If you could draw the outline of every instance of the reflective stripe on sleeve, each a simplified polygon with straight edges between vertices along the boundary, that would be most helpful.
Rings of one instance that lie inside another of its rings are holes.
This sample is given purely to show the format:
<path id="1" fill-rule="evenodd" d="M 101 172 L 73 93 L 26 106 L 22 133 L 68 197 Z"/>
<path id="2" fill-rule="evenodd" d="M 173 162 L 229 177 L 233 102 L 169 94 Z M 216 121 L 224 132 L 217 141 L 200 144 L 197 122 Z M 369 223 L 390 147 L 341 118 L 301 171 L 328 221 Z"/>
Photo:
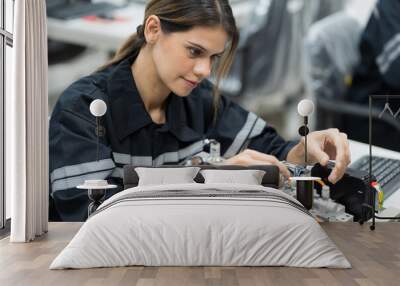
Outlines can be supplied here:
<path id="1" fill-rule="evenodd" d="M 142 166 L 152 166 L 152 157 L 150 156 L 131 156 L 130 154 L 126 154 L 113 152 L 113 155 L 115 163 L 126 165 L 129 164 L 129 165 Z"/>
<path id="2" fill-rule="evenodd" d="M 173 152 L 168 152 L 158 155 L 153 161 L 151 156 L 132 156 L 129 154 L 116 153 L 115 151 L 113 154 L 115 163 L 125 165 L 130 164 L 128 165 L 141 166 L 159 166 L 165 163 L 178 163 L 182 160 L 186 158 L 202 151 L 205 144 L 205 140 L 201 140 L 190 145 L 177 151 Z"/>
<path id="3" fill-rule="evenodd" d="M 112 159 L 103 159 L 103 160 L 88 162 L 83 163 L 74 165 L 66 166 L 56 169 L 52 172 L 50 176 L 51 182 L 69 177 L 78 176 L 90 173 L 107 170 L 114 169 L 115 165 Z"/>
<path id="4" fill-rule="evenodd" d="M 256 124 L 255 124 L 253 129 L 249 137 L 249 139 L 253 138 L 261 134 L 266 126 L 266 122 L 263 119 L 259 118 L 258 117 Z"/>
<path id="5" fill-rule="evenodd" d="M 120 168 L 118 167 L 114 169 L 111 175 L 111 177 L 118 178 L 123 178 L 123 168 Z"/>
<path id="6" fill-rule="evenodd" d="M 64 179 L 60 179 L 53 182 L 52 185 L 52 192 L 60 190 L 75 188 L 79 185 L 83 184 L 85 180 L 96 179 L 105 179 L 110 176 L 110 175 L 113 170 L 107 170 L 105 171 L 91 173 L 78 176 L 70 177 Z"/>
<path id="7" fill-rule="evenodd" d="M 227 150 L 223 156 L 223 157 L 227 159 L 239 153 L 247 140 L 255 137 L 261 134 L 264 129 L 267 123 L 262 119 L 258 117 L 253 113 L 249 113 L 246 122 L 240 131 L 239 131 L 231 145 Z"/>
<path id="8" fill-rule="evenodd" d="M 385 74 L 388 70 L 393 62 L 400 56 L 400 33 L 397 33 L 384 45 L 382 53 L 377 57 L 377 64 L 379 69 L 382 74 Z"/>
<path id="9" fill-rule="evenodd" d="M 167 152 L 160 155 L 154 160 L 153 161 L 153 166 L 159 166 L 165 163 L 174 163 L 174 162 L 178 163 L 182 160 L 202 151 L 206 142 L 203 140 L 201 140 L 175 152 Z"/>

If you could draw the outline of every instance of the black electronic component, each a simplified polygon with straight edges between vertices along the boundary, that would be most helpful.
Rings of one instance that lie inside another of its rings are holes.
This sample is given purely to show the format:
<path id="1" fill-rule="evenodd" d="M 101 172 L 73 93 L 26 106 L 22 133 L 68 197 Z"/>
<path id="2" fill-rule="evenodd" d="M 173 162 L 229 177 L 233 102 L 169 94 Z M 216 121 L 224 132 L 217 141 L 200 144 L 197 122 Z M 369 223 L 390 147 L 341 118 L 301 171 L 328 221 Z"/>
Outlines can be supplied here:
<path id="1" fill-rule="evenodd" d="M 334 162 L 329 162 L 327 166 L 324 166 L 317 164 L 313 167 L 311 172 L 312 176 L 320 177 L 330 188 L 330 198 L 345 206 L 345 211 L 353 215 L 355 220 L 362 224 L 363 223 L 373 217 L 373 213 L 372 206 L 374 205 L 373 192 L 375 191 L 370 185 L 370 181 L 373 182 L 377 180 L 373 175 L 371 181 L 368 172 L 362 170 L 358 170 L 350 168 L 347 169 L 342 179 L 335 184 L 329 183 L 328 178 L 334 166 Z"/>

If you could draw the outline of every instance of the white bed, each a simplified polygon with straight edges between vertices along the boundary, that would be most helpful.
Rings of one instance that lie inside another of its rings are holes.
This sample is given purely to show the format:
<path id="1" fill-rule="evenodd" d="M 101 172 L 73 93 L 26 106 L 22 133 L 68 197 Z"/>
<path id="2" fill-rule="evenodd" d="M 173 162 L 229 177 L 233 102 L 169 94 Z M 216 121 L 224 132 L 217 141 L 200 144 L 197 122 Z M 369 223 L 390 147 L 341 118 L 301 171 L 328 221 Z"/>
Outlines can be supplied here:
<path id="1" fill-rule="evenodd" d="M 192 183 L 154 186 L 140 186 L 126 190 L 112 197 L 103 203 L 95 214 L 89 218 L 69 244 L 51 264 L 50 269 L 108 267 L 135 265 L 158 266 L 275 266 L 350 268 L 350 264 L 315 220 L 296 200 L 278 190 L 261 186 L 233 184 L 204 184 Z"/>

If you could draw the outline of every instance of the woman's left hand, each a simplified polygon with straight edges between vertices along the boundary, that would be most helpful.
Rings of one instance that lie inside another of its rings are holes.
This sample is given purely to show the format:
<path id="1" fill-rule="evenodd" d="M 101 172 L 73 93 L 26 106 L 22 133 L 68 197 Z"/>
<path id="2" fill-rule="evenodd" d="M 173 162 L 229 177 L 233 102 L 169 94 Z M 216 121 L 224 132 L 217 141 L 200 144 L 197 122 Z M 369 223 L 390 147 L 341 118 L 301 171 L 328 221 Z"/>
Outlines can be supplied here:
<path id="1" fill-rule="evenodd" d="M 349 144 L 346 133 L 341 133 L 338 129 L 329 129 L 325 130 L 311 132 L 307 135 L 308 163 L 319 163 L 324 166 L 328 163 L 329 160 L 336 160 L 335 166 L 328 179 L 331 183 L 335 183 L 342 178 L 348 165 L 350 164 L 351 158 Z M 300 142 L 288 152 L 287 161 L 298 164 L 304 163 L 304 138 L 302 138 Z"/>

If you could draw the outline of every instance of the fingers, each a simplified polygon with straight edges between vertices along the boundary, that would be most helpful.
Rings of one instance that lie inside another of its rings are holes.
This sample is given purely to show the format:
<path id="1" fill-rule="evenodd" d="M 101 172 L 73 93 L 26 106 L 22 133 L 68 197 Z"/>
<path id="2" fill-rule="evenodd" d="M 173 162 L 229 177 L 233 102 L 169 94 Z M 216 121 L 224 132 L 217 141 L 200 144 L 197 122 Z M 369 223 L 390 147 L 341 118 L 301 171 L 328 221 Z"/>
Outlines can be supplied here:
<path id="1" fill-rule="evenodd" d="M 282 163 L 274 156 L 265 154 L 254 150 L 246 149 L 246 150 L 231 158 L 225 161 L 225 164 L 230 164 L 247 166 L 252 165 L 275 165 L 278 167 L 281 174 L 286 177 L 291 176 L 286 166 Z"/>
<path id="2" fill-rule="evenodd" d="M 267 162 L 274 165 L 278 166 L 279 169 L 281 174 L 287 178 L 290 177 L 290 173 L 286 166 L 281 162 L 274 156 L 265 154 L 254 150 L 248 149 L 247 149 L 243 152 L 247 152 L 254 160 L 256 160 L 261 163 L 264 164 Z"/>
<path id="3" fill-rule="evenodd" d="M 345 133 L 341 133 L 336 129 L 330 129 L 328 135 L 329 136 L 328 140 L 332 142 L 334 146 L 336 151 L 335 166 L 328 178 L 329 182 L 335 183 L 342 178 L 346 170 L 346 169 L 350 162 L 350 151 L 349 144 L 347 139 L 347 135 Z"/>
<path id="4" fill-rule="evenodd" d="M 332 128 L 327 130 L 317 131 L 310 134 L 310 142 L 308 151 L 311 156 L 318 162 L 323 166 L 327 165 L 330 159 L 334 159 L 336 162 L 335 166 L 330 175 L 328 179 L 331 183 L 335 183 L 342 178 L 350 161 L 350 151 L 349 144 L 346 133 L 342 133 L 337 129 Z"/>
<path id="5" fill-rule="evenodd" d="M 327 151 L 325 147 L 327 142 L 325 141 L 329 140 L 329 136 L 326 135 L 326 131 L 322 131 L 316 131 L 311 133 L 309 137 L 309 142 L 307 151 L 309 155 L 308 162 L 306 163 L 315 163 L 317 162 L 323 166 L 325 166 L 328 164 L 330 157 L 328 150 Z M 304 144 L 302 148 L 305 148 Z"/>
<path id="6" fill-rule="evenodd" d="M 319 162 L 322 166 L 326 166 L 328 164 L 329 160 L 330 159 L 328 154 L 324 152 L 321 148 L 316 148 L 312 150 L 309 150 L 309 152 L 311 152 L 313 157 L 316 158 L 317 158 L 318 164 Z"/>
<path id="7" fill-rule="evenodd" d="M 273 162 L 261 161 L 255 160 L 253 164 L 252 162 L 252 165 L 262 165 L 269 164 L 274 165 L 278 167 L 280 172 L 284 177 L 288 178 L 290 177 L 290 173 L 286 166 L 284 164 L 277 160 L 275 163 L 275 161 Z"/>

